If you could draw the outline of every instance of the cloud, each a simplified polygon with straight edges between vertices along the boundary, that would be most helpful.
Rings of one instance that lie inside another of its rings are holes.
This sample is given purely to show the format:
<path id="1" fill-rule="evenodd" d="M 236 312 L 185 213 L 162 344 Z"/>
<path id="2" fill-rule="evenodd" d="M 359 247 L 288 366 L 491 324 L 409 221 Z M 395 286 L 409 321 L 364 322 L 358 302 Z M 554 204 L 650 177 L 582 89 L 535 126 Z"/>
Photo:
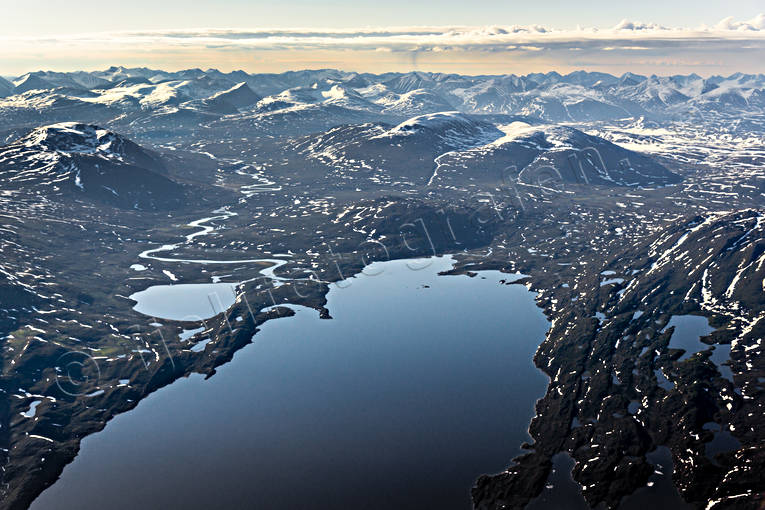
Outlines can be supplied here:
<path id="1" fill-rule="evenodd" d="M 610 28 L 580 27 L 565 30 L 539 25 L 479 26 L 450 26 L 383 27 L 356 29 L 234 29 L 152 30 L 37 37 L 0 36 L 0 46 L 17 60 L 27 55 L 30 63 L 36 60 L 31 56 L 44 54 L 59 56 L 59 62 L 81 61 L 85 67 L 96 65 L 96 58 L 103 60 L 113 55 L 144 55 L 148 53 L 183 54 L 191 61 L 195 55 L 202 61 L 214 60 L 214 54 L 226 55 L 231 66 L 238 65 L 232 54 L 260 54 L 261 58 L 279 60 L 283 53 L 310 55 L 334 53 L 388 55 L 417 54 L 419 63 L 426 54 L 441 57 L 451 54 L 471 55 L 476 60 L 480 54 L 489 55 L 508 54 L 517 59 L 542 59 L 550 67 L 573 64 L 570 59 L 573 50 L 583 58 L 581 65 L 597 66 L 601 62 L 610 62 L 614 65 L 627 65 L 639 57 L 646 61 L 658 58 L 669 58 L 678 61 L 708 61 L 710 66 L 722 61 L 751 70 L 764 67 L 758 53 L 765 53 L 765 14 L 743 21 L 726 18 L 713 26 L 687 27 L 668 27 L 653 23 L 625 20 Z M 5 58 L 0 56 L 0 67 Z"/>
<path id="2" fill-rule="evenodd" d="M 567 47 L 640 48 L 657 48 L 671 41 L 674 46 L 703 44 L 710 45 L 733 42 L 750 43 L 765 42 L 765 13 L 747 21 L 735 21 L 731 18 L 726 18 L 713 27 L 683 28 L 665 27 L 657 24 L 624 20 L 612 28 L 579 28 L 571 30 L 560 30 L 538 25 L 519 26 L 459 27 L 416 27 L 349 29 L 203 29 L 80 34 L 57 37 L 35 38 L 0 38 L 0 41 L 16 46 L 45 43 L 73 46 L 117 45 L 123 48 L 136 47 L 227 47 L 257 50 L 278 50 L 291 49 L 312 50 L 443 51 L 447 48 L 452 50 L 493 51 L 524 45 L 529 48 Z"/>
<path id="3" fill-rule="evenodd" d="M 750 20 L 742 22 L 738 22 L 734 21 L 733 17 L 728 17 L 724 19 L 716 25 L 716 29 L 731 31 L 731 30 L 744 31 L 761 31 L 765 30 L 765 14 L 761 14 Z"/>
<path id="4" fill-rule="evenodd" d="M 629 30 L 633 31 L 640 30 L 649 30 L 658 31 L 667 30 L 667 28 L 656 24 L 650 23 L 646 23 L 630 21 L 625 19 L 615 26 L 614 29 L 618 31 Z"/>

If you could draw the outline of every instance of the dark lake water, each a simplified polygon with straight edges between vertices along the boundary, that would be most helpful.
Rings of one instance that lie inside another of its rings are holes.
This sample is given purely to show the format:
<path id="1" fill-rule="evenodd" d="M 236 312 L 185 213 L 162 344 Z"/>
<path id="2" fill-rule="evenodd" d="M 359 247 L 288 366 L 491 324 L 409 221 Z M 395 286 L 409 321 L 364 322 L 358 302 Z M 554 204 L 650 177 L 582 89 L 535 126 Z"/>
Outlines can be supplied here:
<path id="1" fill-rule="evenodd" d="M 478 475 L 501 471 L 529 437 L 527 431 L 535 401 L 544 394 L 548 379 L 532 364 L 532 356 L 550 326 L 525 287 L 497 283 L 508 275 L 487 271 L 476 277 L 436 275 L 452 265 L 448 257 L 426 261 L 396 261 L 373 265 L 367 270 L 377 276 L 360 275 L 332 287 L 327 301 L 333 320 L 320 320 L 316 311 L 299 308 L 295 317 L 271 321 L 209 381 L 193 374 L 147 397 L 132 411 L 114 418 L 101 433 L 83 439 L 81 453 L 64 471 L 60 480 L 40 496 L 31 507 L 36 510 L 169 508 L 362 509 L 469 509 L 469 489 Z"/>
<path id="2" fill-rule="evenodd" d="M 650 477 L 647 485 L 639 488 L 633 493 L 623 498 L 618 506 L 618 510 L 693 510 L 692 506 L 686 503 L 679 494 L 672 481 L 673 463 L 671 451 L 666 446 L 661 446 L 646 455 L 647 461 L 654 466 L 654 472 Z M 528 504 L 525 510 L 590 510 L 578 483 L 573 480 L 572 471 L 576 461 L 567 453 L 559 453 L 552 457 L 553 467 L 542 493 Z"/>

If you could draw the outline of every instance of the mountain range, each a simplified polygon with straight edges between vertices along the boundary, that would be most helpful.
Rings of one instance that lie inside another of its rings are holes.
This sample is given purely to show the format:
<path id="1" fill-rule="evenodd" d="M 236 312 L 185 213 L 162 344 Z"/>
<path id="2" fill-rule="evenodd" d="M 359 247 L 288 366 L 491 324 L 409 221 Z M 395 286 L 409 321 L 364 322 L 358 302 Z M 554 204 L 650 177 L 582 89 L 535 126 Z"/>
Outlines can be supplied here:
<path id="1" fill-rule="evenodd" d="M 250 341 L 265 321 L 294 314 L 294 304 L 312 308 L 329 320 L 328 289 L 373 262 L 453 254 L 453 274 L 475 277 L 484 269 L 526 275 L 511 282 L 532 290 L 550 325 L 532 361 L 550 382 L 527 429 L 530 437 L 502 472 L 482 476 L 465 489 L 476 509 L 545 508 L 545 494 L 560 488 L 557 458 L 567 454 L 574 462 L 569 479 L 585 508 L 629 508 L 654 487 L 696 509 L 762 509 L 761 472 L 765 462 L 762 421 L 765 404 L 765 298 L 765 76 L 738 73 L 727 77 L 612 75 L 594 72 L 477 76 L 424 72 L 371 74 L 326 70 L 293 71 L 280 74 L 112 67 L 96 72 L 35 72 L 0 81 L 0 423 L 0 509 L 25 509 L 59 477 L 87 437 L 158 389 L 194 372 L 210 376 Z M 214 317 L 180 321 L 141 315 L 132 296 L 151 287 L 212 282 L 236 289 L 236 301 L 213 308 Z M 684 345 L 677 317 L 709 323 L 709 332 Z M 671 471 L 652 460 L 661 447 L 668 451 Z"/>
<path id="2" fill-rule="evenodd" d="M 451 110 L 469 114 L 502 114 L 521 115 L 551 122 L 585 122 L 615 120 L 630 117 L 665 120 L 704 116 L 747 117 L 765 110 L 765 75 L 743 74 L 703 77 L 697 75 L 645 76 L 627 73 L 621 76 L 580 71 L 564 75 L 554 72 L 544 74 L 480 76 L 420 72 L 372 74 L 322 70 L 288 72 L 280 74 L 251 74 L 240 71 L 225 73 L 213 69 L 170 72 L 140 68 L 113 67 L 103 71 L 62 73 L 45 71 L 31 72 L 13 79 L 0 81 L 0 117 L 5 125 L 36 125 L 65 121 L 99 122 L 115 128 L 130 127 L 151 137 L 160 138 L 170 129 L 199 129 L 198 126 L 221 121 L 252 132 L 302 134 L 343 122 L 356 122 L 360 119 L 399 122 L 414 116 Z"/>

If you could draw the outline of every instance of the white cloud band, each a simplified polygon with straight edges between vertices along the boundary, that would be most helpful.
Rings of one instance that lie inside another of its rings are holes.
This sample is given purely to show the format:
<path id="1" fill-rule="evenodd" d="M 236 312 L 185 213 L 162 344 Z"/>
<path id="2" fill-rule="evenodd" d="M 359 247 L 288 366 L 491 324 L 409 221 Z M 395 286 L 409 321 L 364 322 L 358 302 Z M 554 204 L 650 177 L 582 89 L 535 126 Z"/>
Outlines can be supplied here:
<path id="1" fill-rule="evenodd" d="M 580 28 L 572 30 L 558 30 L 538 25 L 524 26 L 460 27 L 409 27 L 354 29 L 202 29 L 82 34 L 40 38 L 0 37 L 0 41 L 15 45 L 50 43 L 73 45 L 112 44 L 124 47 L 167 46 L 268 50 L 301 49 L 420 51 L 469 50 L 506 51 L 528 48 L 542 48 L 583 47 L 611 49 L 621 47 L 636 50 L 664 46 L 732 44 L 759 44 L 765 42 L 765 13 L 742 23 L 729 18 L 712 27 L 674 28 L 624 20 L 612 29 Z"/>
<path id="2" fill-rule="evenodd" d="M 715 25 L 692 28 L 669 27 L 626 20 L 611 28 L 580 28 L 564 30 L 536 25 L 523 26 L 401 27 L 349 29 L 204 29 L 134 31 L 35 37 L 0 36 L 0 46 L 5 50 L 0 57 L 0 71 L 9 74 L 44 68 L 67 70 L 74 68 L 98 68 L 114 64 L 143 65 L 171 68 L 206 66 L 264 71 L 279 71 L 309 67 L 334 67 L 375 72 L 418 68 L 463 73 L 493 73 L 586 69 L 620 72 L 626 71 L 666 73 L 669 68 L 674 72 L 722 73 L 730 71 L 765 72 L 765 13 L 745 22 L 727 18 Z"/>

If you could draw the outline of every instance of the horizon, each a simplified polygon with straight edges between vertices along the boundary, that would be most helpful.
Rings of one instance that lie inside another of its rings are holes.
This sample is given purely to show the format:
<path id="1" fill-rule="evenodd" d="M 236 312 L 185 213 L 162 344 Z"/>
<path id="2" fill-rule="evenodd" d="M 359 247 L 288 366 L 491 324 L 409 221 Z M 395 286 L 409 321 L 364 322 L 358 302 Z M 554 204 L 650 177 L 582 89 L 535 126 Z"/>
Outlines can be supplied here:
<path id="1" fill-rule="evenodd" d="M 252 72 L 241 69 L 235 69 L 227 71 L 211 67 L 206 68 L 202 67 L 161 68 L 148 66 L 129 66 L 116 64 L 107 67 L 72 69 L 65 70 L 43 69 L 29 70 L 16 75 L 10 74 L 0 74 L 0 77 L 10 81 L 15 81 L 25 76 L 40 73 L 59 73 L 63 74 L 80 73 L 93 73 L 106 72 L 112 69 L 136 70 L 141 69 L 169 73 L 181 73 L 190 71 L 213 72 L 219 72 L 226 75 L 238 72 L 243 72 L 251 76 L 264 75 L 280 75 L 290 73 L 332 71 L 342 73 L 377 76 L 388 74 L 407 74 L 414 73 L 458 75 L 465 77 L 503 77 L 512 76 L 523 78 L 533 75 L 546 75 L 557 74 L 564 78 L 576 73 L 597 74 L 605 74 L 619 79 L 627 75 L 632 75 L 647 78 L 655 77 L 666 78 L 677 76 L 688 77 L 695 75 L 703 79 L 707 79 L 715 77 L 728 78 L 738 74 L 752 76 L 765 75 L 765 72 L 757 72 L 735 71 L 728 73 L 703 74 L 698 72 L 663 74 L 653 73 L 638 73 L 627 71 L 620 73 L 614 73 L 580 68 L 565 72 L 555 69 L 522 73 L 464 73 L 426 70 L 392 71 L 371 72 L 329 67 L 321 68 L 298 68 L 277 72 Z"/>
<path id="2" fill-rule="evenodd" d="M 466 11 L 456 1 L 407 3 L 394 0 L 385 8 L 371 3 L 336 0 L 319 6 L 303 0 L 245 2 L 232 0 L 216 7 L 205 5 L 184 6 L 179 0 L 171 0 L 155 6 L 146 0 L 135 0 L 129 8 L 105 6 L 95 11 L 79 0 L 62 5 L 51 0 L 41 0 L 43 8 L 32 17 L 21 3 L 7 7 L 0 23 L 0 42 L 6 51 L 0 56 L 0 76 L 18 76 L 30 71 L 29 66 L 61 72 L 74 69 L 95 70 L 119 62 L 128 67 L 146 67 L 172 70 L 199 67 L 227 71 L 241 69 L 249 73 L 278 73 L 296 69 L 332 68 L 374 73 L 420 71 L 480 75 L 524 74 L 554 70 L 562 74 L 581 69 L 620 75 L 627 71 L 648 75 L 696 74 L 703 75 L 765 72 L 765 14 L 760 3 L 746 0 L 732 6 L 684 0 L 668 5 L 653 0 L 637 6 L 614 5 L 600 0 L 583 7 L 556 1 L 527 5 L 497 0 L 488 0 Z"/>

